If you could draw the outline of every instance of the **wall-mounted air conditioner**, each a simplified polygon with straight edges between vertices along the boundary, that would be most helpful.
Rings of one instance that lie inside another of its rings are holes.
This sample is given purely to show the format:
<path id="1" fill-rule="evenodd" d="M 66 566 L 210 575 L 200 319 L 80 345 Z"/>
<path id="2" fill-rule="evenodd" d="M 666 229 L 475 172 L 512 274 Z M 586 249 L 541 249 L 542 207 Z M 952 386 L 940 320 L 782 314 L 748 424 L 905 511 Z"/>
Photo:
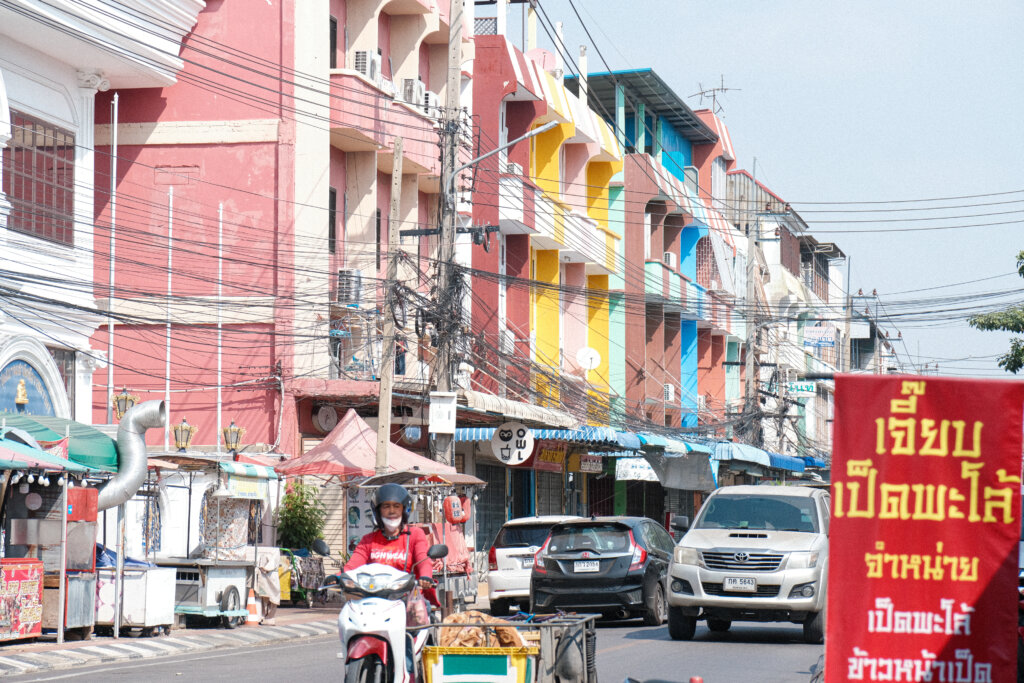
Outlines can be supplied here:
<path id="1" fill-rule="evenodd" d="M 511 330 L 507 329 L 500 330 L 499 340 L 500 340 L 499 346 L 501 354 L 510 355 L 514 354 L 514 343 L 515 339 Z"/>
<path id="2" fill-rule="evenodd" d="M 361 302 L 362 296 L 361 270 L 355 269 L 342 269 L 338 271 L 337 300 L 339 304 L 348 305 L 354 304 L 357 305 Z"/>
<path id="3" fill-rule="evenodd" d="M 675 396 L 674 385 L 670 383 L 666 383 L 663 385 L 664 397 L 664 402 L 674 402 Z"/>
<path id="4" fill-rule="evenodd" d="M 423 108 L 428 116 L 439 116 L 440 100 L 438 94 L 428 90 L 424 90 L 423 101 Z"/>
<path id="5" fill-rule="evenodd" d="M 373 83 L 380 84 L 382 76 L 381 69 L 381 55 L 373 51 L 355 50 L 354 69 L 360 73 Z"/>
<path id="6" fill-rule="evenodd" d="M 663 255 L 663 263 L 671 269 L 674 270 L 677 268 L 677 257 L 675 253 L 670 251 L 666 251 Z"/>
<path id="7" fill-rule="evenodd" d="M 697 411 L 703 411 L 707 410 L 707 405 L 706 396 L 702 395 L 697 395 Z"/>
<path id="8" fill-rule="evenodd" d="M 508 163 L 506 171 L 508 174 L 520 176 L 524 175 L 523 167 L 517 163 Z"/>
<path id="9" fill-rule="evenodd" d="M 415 106 L 420 106 L 424 103 L 425 85 L 421 80 L 414 78 L 407 78 L 402 80 L 402 100 Z"/>

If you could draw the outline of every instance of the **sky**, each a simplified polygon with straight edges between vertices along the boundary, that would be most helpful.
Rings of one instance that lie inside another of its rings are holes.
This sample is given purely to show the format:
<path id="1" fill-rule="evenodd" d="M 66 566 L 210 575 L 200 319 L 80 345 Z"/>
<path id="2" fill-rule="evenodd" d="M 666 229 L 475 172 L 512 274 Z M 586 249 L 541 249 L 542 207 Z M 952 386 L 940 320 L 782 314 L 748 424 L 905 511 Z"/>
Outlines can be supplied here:
<path id="1" fill-rule="evenodd" d="M 878 299 L 863 302 L 877 310 L 891 339 L 903 334 L 896 351 L 906 367 L 944 376 L 1013 378 L 995 364 L 1009 346 L 1009 333 L 977 331 L 967 325 L 966 316 L 1024 302 L 1024 283 L 1016 271 L 1016 256 L 1024 247 L 1024 71 L 1022 63 L 1024 4 L 1018 0 L 980 0 L 971 4 L 946 0 L 861 0 L 855 3 L 800 0 L 651 0 L 625 3 L 602 0 L 541 0 L 538 45 L 554 48 L 544 28 L 561 20 L 568 56 L 576 62 L 581 44 L 588 45 L 588 72 L 653 68 L 693 110 L 714 106 L 710 98 L 690 95 L 723 85 L 730 90 L 717 94 L 718 114 L 729 128 L 739 167 L 746 169 L 793 206 L 819 241 L 834 242 L 846 253 L 850 291 L 878 292 Z M 510 6 L 509 37 L 521 46 L 521 5 Z M 477 6 L 477 17 L 494 15 L 493 6 Z"/>

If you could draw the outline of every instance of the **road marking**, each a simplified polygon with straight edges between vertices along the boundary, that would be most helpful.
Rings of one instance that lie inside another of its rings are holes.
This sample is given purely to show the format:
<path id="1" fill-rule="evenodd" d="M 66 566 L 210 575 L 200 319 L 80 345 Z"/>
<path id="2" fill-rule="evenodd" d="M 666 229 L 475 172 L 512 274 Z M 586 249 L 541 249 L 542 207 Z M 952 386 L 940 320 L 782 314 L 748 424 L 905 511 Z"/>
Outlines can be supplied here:
<path id="1" fill-rule="evenodd" d="M 89 675 L 111 671 L 120 671 L 166 665 L 170 659 L 183 662 L 190 661 L 200 661 L 233 656 L 237 656 L 237 652 L 227 651 L 213 654 L 199 654 L 195 656 L 165 657 L 156 658 L 142 662 L 134 660 L 127 660 L 123 663 L 115 663 L 111 666 L 89 670 Z M 330 635 L 324 635 L 308 641 L 297 643 L 291 642 L 274 647 L 262 648 L 268 650 L 287 650 L 292 651 L 301 647 L 321 646 L 323 644 L 315 641 L 326 639 Z M 80 670 L 47 677 L 43 677 L 32 679 L 38 681 L 46 681 L 80 677 L 86 674 Z"/>

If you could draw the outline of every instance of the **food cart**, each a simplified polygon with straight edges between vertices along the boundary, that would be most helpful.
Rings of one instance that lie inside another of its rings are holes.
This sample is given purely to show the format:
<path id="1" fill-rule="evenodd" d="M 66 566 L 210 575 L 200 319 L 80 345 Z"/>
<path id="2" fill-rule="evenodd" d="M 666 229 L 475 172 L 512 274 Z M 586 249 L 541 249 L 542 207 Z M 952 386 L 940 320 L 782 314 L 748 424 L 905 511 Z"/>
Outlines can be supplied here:
<path id="1" fill-rule="evenodd" d="M 154 550 L 147 557 L 154 565 L 174 573 L 174 613 L 178 622 L 197 619 L 218 620 L 223 627 L 232 628 L 244 624 L 248 616 L 247 599 L 255 584 L 257 558 L 276 487 L 270 486 L 277 476 L 270 467 L 234 462 L 218 454 L 151 454 L 150 464 L 156 461 L 157 476 L 150 489 L 160 502 L 160 550 Z"/>

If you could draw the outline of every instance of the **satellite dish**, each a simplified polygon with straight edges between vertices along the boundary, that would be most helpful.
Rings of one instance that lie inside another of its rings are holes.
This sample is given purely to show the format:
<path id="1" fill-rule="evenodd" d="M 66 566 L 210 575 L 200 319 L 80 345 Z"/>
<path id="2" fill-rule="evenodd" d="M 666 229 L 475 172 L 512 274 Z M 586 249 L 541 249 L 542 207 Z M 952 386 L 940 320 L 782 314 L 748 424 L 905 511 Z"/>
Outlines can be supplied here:
<path id="1" fill-rule="evenodd" d="M 599 352 L 591 347 L 583 347 L 577 352 L 575 357 L 577 362 L 580 367 L 586 370 L 591 370 L 595 369 L 600 365 L 601 359 Z"/>

